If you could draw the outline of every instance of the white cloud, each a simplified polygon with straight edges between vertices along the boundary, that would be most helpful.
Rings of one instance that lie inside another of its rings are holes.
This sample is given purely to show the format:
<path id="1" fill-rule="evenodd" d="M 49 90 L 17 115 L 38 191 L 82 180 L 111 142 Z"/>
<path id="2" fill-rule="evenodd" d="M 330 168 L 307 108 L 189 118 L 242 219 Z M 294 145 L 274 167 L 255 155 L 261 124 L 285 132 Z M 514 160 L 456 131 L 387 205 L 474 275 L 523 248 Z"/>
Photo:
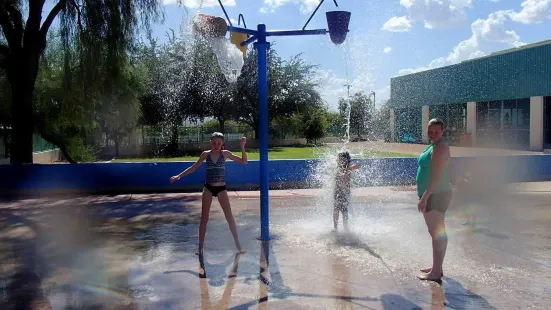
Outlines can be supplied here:
<path id="1" fill-rule="evenodd" d="M 202 7 L 204 8 L 217 6 L 219 5 L 218 0 L 162 0 L 165 5 L 171 4 L 178 3 L 186 7 L 195 9 L 200 7 L 202 1 Z M 222 4 L 225 6 L 235 6 L 236 4 L 236 0 L 222 0 Z"/>
<path id="2" fill-rule="evenodd" d="M 472 0 L 400 0 L 400 5 L 406 8 L 408 12 L 408 16 L 396 17 L 391 17 L 384 25 L 396 23 L 399 18 L 403 23 L 406 18 L 409 22 L 409 27 L 402 31 L 407 31 L 411 28 L 411 24 L 418 22 L 423 23 L 425 28 L 433 29 L 434 28 L 449 28 L 461 24 L 466 21 L 467 18 L 466 9 L 472 7 Z M 391 27 L 387 26 L 388 27 L 383 26 L 383 30 L 393 31 Z"/>
<path id="3" fill-rule="evenodd" d="M 392 51 L 392 47 L 386 47 L 383 49 L 383 53 L 387 54 L 391 52 Z"/>
<path id="4" fill-rule="evenodd" d="M 403 16 L 399 17 L 393 16 L 395 17 L 392 17 L 382 26 L 381 30 L 389 31 L 394 32 L 405 32 L 409 31 L 412 27 L 411 21 L 409 20 L 407 16 Z"/>
<path id="5" fill-rule="evenodd" d="M 487 19 L 479 19 L 472 23 L 471 27 L 472 33 L 470 38 L 458 43 L 446 57 L 440 57 L 431 61 L 427 66 L 423 67 L 403 69 L 399 71 L 398 75 L 403 75 L 440 67 L 457 63 L 461 61 L 475 58 L 483 56 L 487 54 L 503 48 L 516 47 L 523 45 L 518 35 L 515 31 L 506 29 L 505 24 L 511 11 L 497 11 L 489 15 Z"/>
<path id="6" fill-rule="evenodd" d="M 551 0 L 524 0 L 521 5 L 523 9 L 519 12 L 511 12 L 510 15 L 511 19 L 514 21 L 525 24 L 529 24 L 538 23 L 542 21 L 542 20 L 551 16 Z"/>
<path id="7" fill-rule="evenodd" d="M 299 5 L 299 9 L 301 13 L 306 14 L 312 13 L 314 9 L 318 6 L 319 2 L 318 0 L 264 0 L 265 6 L 260 9 L 260 13 L 273 13 L 280 7 L 288 4 L 292 4 Z M 259 0 L 254 0 L 257 1 Z"/>

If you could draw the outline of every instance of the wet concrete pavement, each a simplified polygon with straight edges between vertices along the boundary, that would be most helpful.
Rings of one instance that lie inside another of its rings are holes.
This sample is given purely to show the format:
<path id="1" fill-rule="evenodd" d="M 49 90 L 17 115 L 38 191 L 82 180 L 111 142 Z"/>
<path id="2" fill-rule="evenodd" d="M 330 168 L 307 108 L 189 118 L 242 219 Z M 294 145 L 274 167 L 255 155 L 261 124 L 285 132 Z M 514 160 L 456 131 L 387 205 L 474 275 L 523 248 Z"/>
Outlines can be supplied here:
<path id="1" fill-rule="evenodd" d="M 200 199 L 199 194 L 136 195 L 85 197 L 73 199 L 32 199 L 0 203 L 0 275 L 4 299 L 0 298 L 0 309 L 10 309 L 17 299 L 58 309 L 442 309 L 547 309 L 551 299 L 551 183 L 533 183 L 486 189 L 457 189 L 447 217 L 448 249 L 445 264 L 445 276 L 441 285 L 417 280 L 418 269 L 429 266 L 431 261 L 430 240 L 421 215 L 416 210 L 415 192 L 410 188 L 370 188 L 354 190 L 354 201 L 350 209 L 350 232 L 332 233 L 330 195 L 320 190 L 271 191 L 271 241 L 262 243 L 256 239 L 259 235 L 258 192 L 231 193 L 232 206 L 246 254 L 236 255 L 232 239 L 217 202 L 213 202 L 204 256 L 196 256 Z M 473 225 L 463 225 L 468 217 L 474 218 Z"/>

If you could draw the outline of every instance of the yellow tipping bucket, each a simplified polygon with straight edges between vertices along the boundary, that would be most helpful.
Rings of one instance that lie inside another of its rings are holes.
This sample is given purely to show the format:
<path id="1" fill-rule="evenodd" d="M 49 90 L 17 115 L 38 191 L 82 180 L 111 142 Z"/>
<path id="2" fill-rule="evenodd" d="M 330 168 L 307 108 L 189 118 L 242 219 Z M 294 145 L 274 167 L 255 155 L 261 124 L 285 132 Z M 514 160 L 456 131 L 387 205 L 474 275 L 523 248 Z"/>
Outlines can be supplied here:
<path id="1" fill-rule="evenodd" d="M 245 56 L 248 46 L 241 46 L 240 43 L 248 39 L 248 35 L 246 34 L 234 32 L 232 32 L 231 31 L 230 36 L 231 43 L 235 45 L 243 54 L 243 56 Z"/>

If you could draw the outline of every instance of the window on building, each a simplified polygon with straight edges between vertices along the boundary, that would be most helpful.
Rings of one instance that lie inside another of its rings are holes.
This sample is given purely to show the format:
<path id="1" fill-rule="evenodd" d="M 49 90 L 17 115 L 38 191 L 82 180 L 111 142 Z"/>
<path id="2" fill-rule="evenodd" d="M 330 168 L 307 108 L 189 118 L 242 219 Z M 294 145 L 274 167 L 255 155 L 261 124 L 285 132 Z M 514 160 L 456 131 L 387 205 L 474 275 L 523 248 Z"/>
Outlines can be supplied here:
<path id="1" fill-rule="evenodd" d="M 477 128 L 482 129 L 484 129 L 488 127 L 488 102 L 480 102 L 476 104 L 477 112 Z"/>
<path id="2" fill-rule="evenodd" d="M 522 99 L 518 99 L 517 102 L 517 111 L 516 122 L 517 128 L 528 129 L 529 129 L 530 123 L 530 99 L 528 98 L 524 98 Z"/>
<path id="3" fill-rule="evenodd" d="M 477 140 L 481 145 L 514 148 L 527 148 L 529 145 L 529 128 L 530 98 L 524 98 L 522 99 L 511 99 L 477 103 Z"/>
<path id="4" fill-rule="evenodd" d="M 461 135 L 465 133 L 466 129 L 466 111 L 467 103 L 454 103 L 452 104 L 447 104 L 433 105 L 429 106 L 429 119 L 437 118 L 441 118 L 446 125 L 444 135 L 450 145 L 454 145 L 459 144 Z"/>

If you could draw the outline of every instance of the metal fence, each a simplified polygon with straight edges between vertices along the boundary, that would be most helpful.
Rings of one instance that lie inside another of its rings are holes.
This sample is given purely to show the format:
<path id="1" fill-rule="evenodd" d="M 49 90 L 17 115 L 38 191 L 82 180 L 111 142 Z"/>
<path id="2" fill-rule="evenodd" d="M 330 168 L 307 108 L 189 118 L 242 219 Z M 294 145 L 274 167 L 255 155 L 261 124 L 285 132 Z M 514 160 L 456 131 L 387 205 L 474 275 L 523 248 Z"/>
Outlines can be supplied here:
<path id="1" fill-rule="evenodd" d="M 43 139 L 40 135 L 35 134 L 33 137 L 33 152 L 41 152 L 53 150 L 57 148 L 57 147 Z"/>
<path id="2" fill-rule="evenodd" d="M 133 145 L 162 145 L 171 143 L 172 139 L 177 137 L 178 144 L 184 144 L 208 142 L 213 132 L 220 132 L 219 126 L 184 126 L 178 127 L 175 133 L 173 129 L 156 126 L 141 126 L 136 129 L 134 133 L 120 141 L 120 146 Z M 254 131 L 251 126 L 243 125 L 230 125 L 225 127 L 223 133 L 226 141 L 238 141 L 244 136 L 250 139 L 254 138 Z M 270 128 L 270 137 L 274 139 L 289 139 L 300 138 L 296 132 L 291 128 Z M 99 146 L 115 146 L 114 140 L 108 139 L 104 133 Z"/>
<path id="3" fill-rule="evenodd" d="M 40 135 L 36 134 L 34 135 L 33 136 L 33 152 L 38 153 L 36 152 L 41 152 L 53 150 L 57 148 L 57 147 L 44 140 Z M 10 156 L 9 145 L 5 144 L 4 137 L 3 133 L 2 133 L 0 141 L 0 158 L 9 158 Z M 9 144 L 10 138 L 8 134 L 8 144 Z"/>

